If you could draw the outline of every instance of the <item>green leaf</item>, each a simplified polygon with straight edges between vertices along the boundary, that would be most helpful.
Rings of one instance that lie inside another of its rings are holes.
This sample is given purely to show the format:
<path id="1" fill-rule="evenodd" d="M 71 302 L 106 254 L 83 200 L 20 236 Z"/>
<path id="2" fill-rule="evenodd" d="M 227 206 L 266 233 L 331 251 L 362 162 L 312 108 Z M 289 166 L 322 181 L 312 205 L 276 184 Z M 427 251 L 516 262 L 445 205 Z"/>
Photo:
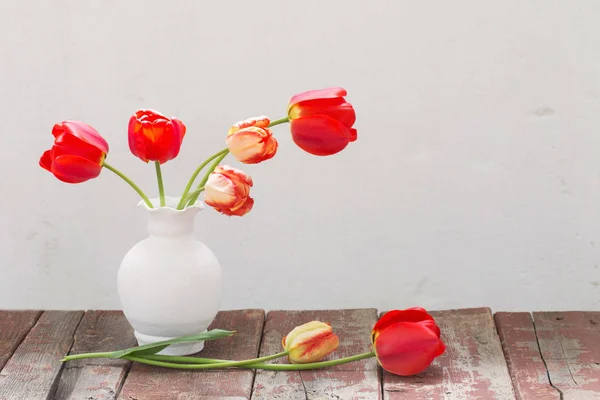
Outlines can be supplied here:
<path id="1" fill-rule="evenodd" d="M 125 356 L 137 356 L 149 354 L 156 354 L 170 345 L 180 343 L 203 341 L 217 339 L 233 335 L 236 331 L 230 331 L 218 329 L 213 330 L 193 335 L 182 336 L 172 339 L 134 347 L 122 350 L 115 351 L 111 353 L 111 358 L 121 358 Z"/>

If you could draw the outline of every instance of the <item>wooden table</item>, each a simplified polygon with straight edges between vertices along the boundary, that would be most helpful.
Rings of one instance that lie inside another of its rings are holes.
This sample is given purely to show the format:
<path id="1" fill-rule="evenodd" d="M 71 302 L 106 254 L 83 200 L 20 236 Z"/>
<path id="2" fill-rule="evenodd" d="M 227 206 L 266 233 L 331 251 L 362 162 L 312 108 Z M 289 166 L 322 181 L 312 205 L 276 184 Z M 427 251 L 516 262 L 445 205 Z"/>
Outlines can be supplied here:
<path id="1" fill-rule="evenodd" d="M 242 370 L 188 371 L 162 369 L 120 360 L 88 359 L 62 364 L 58 361 L 66 354 L 120 349 L 136 345 L 132 330 L 120 311 L 0 311 L 0 400 L 71 399 L 176 400 L 209 399 L 506 399 L 600 399 L 600 312 L 576 312 L 492 313 L 487 307 L 432 312 L 441 328 L 447 351 L 426 371 L 414 377 L 399 377 L 381 371 L 374 358 L 317 371 L 285 372 Z M 207 342 L 202 357 L 244 359 L 281 351 L 281 338 L 295 326 L 314 319 L 330 322 L 340 337 L 340 348 L 331 356 L 337 358 L 370 350 L 370 330 L 380 314 L 374 309 L 318 311 L 284 311 L 240 310 L 220 312 L 212 327 L 238 330 L 233 337 Z"/>

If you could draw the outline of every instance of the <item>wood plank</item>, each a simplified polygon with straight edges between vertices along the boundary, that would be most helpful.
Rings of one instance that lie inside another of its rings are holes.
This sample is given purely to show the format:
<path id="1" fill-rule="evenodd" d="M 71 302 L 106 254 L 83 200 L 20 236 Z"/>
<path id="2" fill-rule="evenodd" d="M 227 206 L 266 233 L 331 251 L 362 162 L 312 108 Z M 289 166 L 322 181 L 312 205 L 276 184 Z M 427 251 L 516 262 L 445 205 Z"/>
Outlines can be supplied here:
<path id="1" fill-rule="evenodd" d="M 115 399 L 127 374 L 131 363 L 125 360 L 99 359 L 84 359 L 71 361 L 65 364 L 54 399 L 67 400 L 84 399 L 88 400 Z M 121 311 L 87 311 L 84 316 L 75 334 L 73 346 L 69 354 L 77 354 L 91 352 L 111 351 L 128 348 L 137 345 L 132 328 Z"/>
<path id="2" fill-rule="evenodd" d="M 307 371 L 257 371 L 252 399 L 279 399 L 283 400 L 302 399 L 381 399 L 380 374 L 377 361 L 373 358 L 321 370 Z M 372 328 L 377 319 L 377 311 L 373 309 L 354 309 L 356 310 L 298 311 L 272 311 L 268 313 L 264 331 L 260 354 L 264 356 L 282 351 L 281 339 L 295 327 L 312 320 L 317 320 L 330 323 L 336 333 L 340 338 L 340 347 L 326 359 L 335 359 L 371 351 L 370 337 Z M 276 363 L 290 363 L 286 358 L 272 361 Z"/>
<path id="3" fill-rule="evenodd" d="M 561 399 L 560 392 L 551 386 L 545 365 L 540 353 L 533 321 L 530 313 L 524 312 L 500 312 L 495 314 L 495 320 L 515 392 L 516 398 L 520 400 L 538 399 L 542 400 Z"/>
<path id="4" fill-rule="evenodd" d="M 119 395 L 119 399 L 128 400 L 138 399 L 151 400 L 177 399 L 184 400 L 204 399 L 208 400 L 223 399 L 250 399 L 254 370 L 228 370 L 188 371 L 160 368 L 134 363 Z M 236 310 L 220 312 L 209 329 L 219 328 L 229 330 L 236 330 L 236 334 L 231 337 L 206 342 L 204 350 L 196 355 L 200 357 L 231 359 L 242 359 L 255 358 L 258 354 L 262 330 L 264 322 L 264 310 Z"/>
<path id="5" fill-rule="evenodd" d="M 0 373 L 0 400 L 34 400 L 51 398 L 54 393 L 63 364 L 59 362 L 69 351 L 73 343 L 73 335 L 83 315 L 82 311 L 45 311 L 8 361 Z"/>
<path id="6" fill-rule="evenodd" d="M 6 311 L 0 310 L 0 371 L 3 367 L 38 319 L 41 314 L 41 311 Z"/>
<path id="7" fill-rule="evenodd" d="M 562 393 L 564 399 L 600 399 L 600 312 L 534 312 L 533 317 L 541 353 L 546 365 L 552 385 Z"/>
<path id="8" fill-rule="evenodd" d="M 470 309 L 435 311 L 431 313 L 440 327 L 443 339 L 447 347 L 446 352 L 435 360 L 433 364 L 423 373 L 409 377 L 402 377 L 384 372 L 384 399 L 433 399 L 458 399 L 497 399 L 506 400 L 515 398 L 509 374 L 491 312 L 488 308 L 474 308 Z"/>

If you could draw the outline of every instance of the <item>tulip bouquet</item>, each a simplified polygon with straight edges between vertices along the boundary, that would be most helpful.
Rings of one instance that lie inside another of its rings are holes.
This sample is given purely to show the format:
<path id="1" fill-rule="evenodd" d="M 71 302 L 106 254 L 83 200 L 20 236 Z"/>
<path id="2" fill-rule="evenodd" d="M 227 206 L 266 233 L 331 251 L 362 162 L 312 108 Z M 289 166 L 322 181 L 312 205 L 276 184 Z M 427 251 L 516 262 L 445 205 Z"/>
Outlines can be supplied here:
<path id="1" fill-rule="evenodd" d="M 371 337 L 372 351 L 343 358 L 324 361 L 322 360 L 336 350 L 339 345 L 339 339 L 329 324 L 319 321 L 312 321 L 296 327 L 282 339 L 283 351 L 275 354 L 249 360 L 228 360 L 194 357 L 169 356 L 156 354 L 170 345 L 177 343 L 210 340 L 231 336 L 236 332 L 216 329 L 196 335 L 181 337 L 167 341 L 110 352 L 77 354 L 64 357 L 61 361 L 65 362 L 78 359 L 91 358 L 118 358 L 160 367 L 180 369 L 247 368 L 281 371 L 292 371 L 324 368 L 369 358 L 376 357 L 382 368 L 391 373 L 402 376 L 415 375 L 427 369 L 434 359 L 445 352 L 445 346 L 440 336 L 440 330 L 433 317 L 423 308 L 415 307 L 403 310 L 394 310 L 386 313 L 373 327 Z M 287 356 L 291 364 L 274 364 L 265 362 Z"/>
<path id="2" fill-rule="evenodd" d="M 227 147 L 217 152 L 201 163 L 191 176 L 176 206 L 177 211 L 194 205 L 200 194 L 204 191 L 204 202 L 222 214 L 230 216 L 243 216 L 253 208 L 254 201 L 250 195 L 250 189 L 253 185 L 252 178 L 239 169 L 220 164 L 230 152 L 240 163 L 255 164 L 274 158 L 279 145 L 270 128 L 289 122 L 293 141 L 302 149 L 311 154 L 319 156 L 331 155 L 340 151 L 357 138 L 357 131 L 353 127 L 356 117 L 352 105 L 345 100 L 346 91 L 340 87 L 306 92 L 293 96 L 289 102 L 286 117 L 272 121 L 264 116 L 246 119 L 231 126 L 225 140 Z M 41 167 L 51 172 L 59 180 L 69 183 L 80 183 L 98 177 L 104 168 L 116 174 L 134 189 L 150 209 L 155 207 L 149 198 L 133 181 L 120 171 L 106 162 L 109 149 L 107 142 L 93 127 L 79 121 L 64 121 L 53 126 L 54 143 L 51 149 L 44 152 L 39 161 Z M 154 161 L 157 176 L 160 208 L 166 206 L 165 194 L 161 170 L 161 165 L 178 156 L 186 131 L 186 124 L 175 118 L 169 118 L 153 110 L 138 110 L 130 119 L 128 129 L 128 142 L 132 154 L 145 162 Z M 197 185 L 193 188 L 198 176 L 206 168 L 205 173 Z"/>

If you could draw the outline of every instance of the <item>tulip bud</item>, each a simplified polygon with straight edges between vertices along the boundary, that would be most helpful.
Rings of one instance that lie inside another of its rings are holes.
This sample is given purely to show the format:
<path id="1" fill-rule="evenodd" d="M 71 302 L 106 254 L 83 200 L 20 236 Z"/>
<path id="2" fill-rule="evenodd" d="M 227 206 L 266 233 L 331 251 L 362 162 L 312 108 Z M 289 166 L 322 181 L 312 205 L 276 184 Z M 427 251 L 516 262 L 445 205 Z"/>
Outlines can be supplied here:
<path id="1" fill-rule="evenodd" d="M 276 153 L 278 146 L 277 142 L 268 126 L 270 122 L 268 118 L 263 116 L 240 121 L 230 128 L 226 142 L 230 152 L 239 161 L 246 164 L 255 164 L 272 158 Z"/>
<path id="2" fill-rule="evenodd" d="M 295 95 L 290 100 L 288 108 L 288 117 L 293 140 L 301 148 L 311 154 L 321 156 L 332 155 L 344 149 L 349 143 L 357 140 L 357 130 L 352 127 L 356 119 L 355 112 L 351 104 L 344 99 L 347 93 L 344 88 L 330 88 L 319 90 L 314 90 Z"/>
<path id="3" fill-rule="evenodd" d="M 407 376 L 417 374 L 427 369 L 434 359 L 444 353 L 446 347 L 440 337 L 440 330 L 433 318 L 422 308 L 411 308 L 404 310 L 394 310 L 387 313 L 375 324 L 372 333 L 372 342 L 379 364 L 387 371 L 400 376 Z"/>
<path id="4" fill-rule="evenodd" d="M 176 157 L 179 153 L 182 142 L 186 132 L 186 127 L 182 122 L 174 118 L 169 118 L 153 110 L 138 110 L 130 119 L 129 123 L 128 134 L 129 146 L 132 153 L 144 162 L 153 161 L 158 161 L 162 164 Z"/>
<path id="5" fill-rule="evenodd" d="M 308 363 L 320 361 L 337 348 L 339 344 L 339 340 L 338 336 L 334 334 L 330 325 L 326 323 L 318 321 L 312 321 L 294 328 L 282 341 L 282 345 L 289 353 L 288 357 L 291 363 L 298 364 Z"/>
<path id="6" fill-rule="evenodd" d="M 44 152 L 39 161 L 41 167 L 51 172 L 61 181 L 69 183 L 80 183 L 96 177 L 100 174 L 104 160 L 108 151 L 108 144 L 95 129 L 84 123 L 76 121 L 66 121 L 54 125 L 52 132 L 54 138 L 54 144 L 51 149 Z"/>
<path id="7" fill-rule="evenodd" d="M 252 179 L 241 170 L 227 166 L 219 166 L 210 174 L 205 186 L 205 193 L 204 200 L 206 204 L 212 207 L 217 211 L 230 216 L 242 216 L 248 213 L 253 207 L 254 201 L 249 195 L 250 188 L 253 184 Z"/>

